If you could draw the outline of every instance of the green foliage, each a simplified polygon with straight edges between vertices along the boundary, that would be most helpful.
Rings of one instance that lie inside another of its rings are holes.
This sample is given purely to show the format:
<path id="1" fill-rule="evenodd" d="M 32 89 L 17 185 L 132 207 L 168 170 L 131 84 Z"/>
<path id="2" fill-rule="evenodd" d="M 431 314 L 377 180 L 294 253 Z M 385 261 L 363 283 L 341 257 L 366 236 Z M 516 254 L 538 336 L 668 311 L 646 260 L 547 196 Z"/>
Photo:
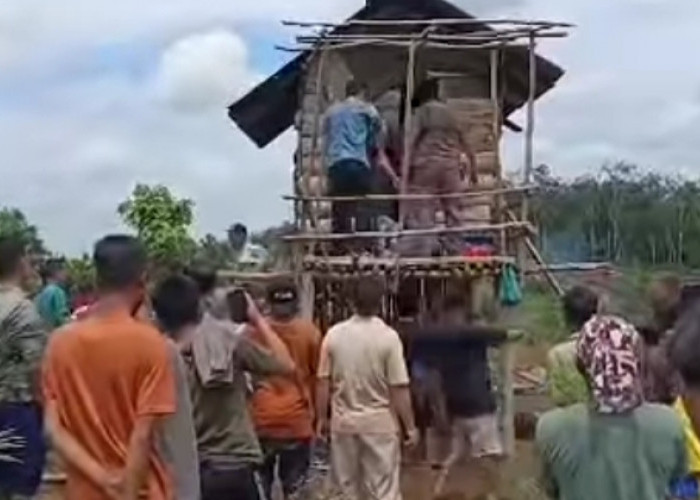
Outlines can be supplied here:
<path id="1" fill-rule="evenodd" d="M 201 264 L 205 264 L 215 269 L 223 269 L 230 265 L 232 251 L 227 241 L 223 240 L 218 240 L 213 234 L 208 234 L 198 242 L 195 252 L 195 261 Z"/>
<path id="2" fill-rule="evenodd" d="M 47 254 L 44 244 L 39 236 L 36 226 L 30 224 L 23 212 L 16 208 L 0 208 L 0 235 L 5 236 L 15 236 L 20 238 L 31 253 L 41 256 Z"/>
<path id="3" fill-rule="evenodd" d="M 135 230 L 146 246 L 153 264 L 158 268 L 175 268 L 183 266 L 192 256 L 194 249 L 194 243 L 190 236 L 189 229 L 193 222 L 193 201 L 186 199 L 178 199 L 171 193 L 167 187 L 161 185 L 151 186 L 139 184 L 135 188 L 131 196 L 118 207 L 118 212 L 126 224 Z"/>
<path id="4" fill-rule="evenodd" d="M 524 291 L 523 300 L 519 308 L 520 325 L 529 333 L 529 338 L 533 343 L 551 345 L 564 340 L 570 335 L 564 320 L 561 306 L 557 297 L 546 289 L 530 286 Z"/>
<path id="5" fill-rule="evenodd" d="M 549 395 L 552 401 L 556 406 L 563 407 L 588 401 L 589 393 L 584 379 L 575 369 L 559 368 L 548 371 Z"/>
<path id="6" fill-rule="evenodd" d="M 642 173 L 636 166 L 624 163 L 603 166 L 595 175 L 588 175 L 569 181 L 554 177 L 546 166 L 540 166 L 535 173 L 535 180 L 540 189 L 533 203 L 534 216 L 540 229 L 540 245 L 549 256 L 560 256 L 566 259 L 603 260 L 633 266 L 700 266 L 700 182 L 652 173 Z"/>
<path id="7" fill-rule="evenodd" d="M 95 271 L 92 260 L 86 253 L 80 258 L 67 259 L 66 264 L 66 268 L 68 276 L 68 280 L 73 291 L 75 292 L 92 290 L 95 284 Z"/>

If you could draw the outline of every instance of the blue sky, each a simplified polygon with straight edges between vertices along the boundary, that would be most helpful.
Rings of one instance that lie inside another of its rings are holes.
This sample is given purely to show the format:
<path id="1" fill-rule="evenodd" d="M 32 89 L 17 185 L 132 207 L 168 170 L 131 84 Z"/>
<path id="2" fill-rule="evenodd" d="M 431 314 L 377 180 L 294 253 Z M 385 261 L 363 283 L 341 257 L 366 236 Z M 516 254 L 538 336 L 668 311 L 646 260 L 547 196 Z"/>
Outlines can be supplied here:
<path id="1" fill-rule="evenodd" d="M 339 21 L 363 5 L 361 0 L 313 0 L 248 2 L 177 0 L 124 0 L 115 3 L 104 0 L 4 0 L 0 19 L 0 206 L 18 206 L 37 224 L 52 249 L 73 254 L 89 249 L 92 242 L 104 232 L 121 228 L 114 209 L 137 182 L 159 182 L 197 202 L 197 233 L 222 233 L 230 223 L 239 219 L 258 229 L 291 215 L 280 195 L 289 191 L 293 137 L 286 135 L 261 152 L 227 119 L 224 107 L 278 67 L 289 56 L 274 50 L 274 44 L 291 40 L 292 33 L 278 24 L 283 17 Z M 558 87 L 538 103 L 536 158 L 564 176 L 584 174 L 604 162 L 622 159 L 637 162 L 644 168 L 696 177 L 700 155 L 695 138 L 700 120 L 700 66 L 694 63 L 700 22 L 700 1 L 680 0 L 456 0 L 458 5 L 480 16 L 546 18 L 577 23 L 570 39 L 545 43 L 541 51 L 568 70 Z M 509 134 L 503 147 L 507 170 L 521 169 L 522 138 Z"/>

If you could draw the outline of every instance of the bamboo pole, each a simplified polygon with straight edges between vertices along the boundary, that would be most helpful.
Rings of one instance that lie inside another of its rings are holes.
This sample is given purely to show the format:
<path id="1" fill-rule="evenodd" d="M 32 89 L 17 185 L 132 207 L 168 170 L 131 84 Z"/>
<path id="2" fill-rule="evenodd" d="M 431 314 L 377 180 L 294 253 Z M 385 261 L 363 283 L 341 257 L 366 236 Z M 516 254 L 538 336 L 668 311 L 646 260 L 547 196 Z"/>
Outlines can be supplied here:
<path id="1" fill-rule="evenodd" d="M 412 133 L 412 101 L 414 92 L 415 74 L 415 63 L 417 47 L 417 43 L 412 41 L 409 47 L 408 55 L 406 81 L 406 88 L 404 106 L 404 123 L 403 152 L 401 168 L 400 190 L 399 194 L 403 196 L 408 194 L 408 178 L 410 170 L 412 147 L 411 141 Z M 405 204 L 399 203 L 399 227 L 403 228 L 405 224 L 406 212 L 406 208 Z"/>
<path id="2" fill-rule="evenodd" d="M 534 165 L 534 136 L 535 120 L 534 105 L 536 96 L 537 74 L 537 64 L 535 51 L 536 47 L 536 42 L 534 37 L 530 37 L 529 46 L 529 60 L 528 97 L 526 111 L 526 127 L 525 148 L 524 171 L 524 185 L 530 184 L 532 172 Z M 524 204 L 523 219 L 527 219 L 527 204 Z"/>
<path id="3" fill-rule="evenodd" d="M 403 237 L 454 234 L 464 234 L 486 232 L 498 232 L 504 229 L 511 230 L 531 230 L 527 222 L 517 222 L 494 224 L 487 224 L 437 228 L 419 229 L 382 232 L 378 231 L 360 232 L 348 234 L 328 233 L 310 233 L 290 235 L 281 238 L 285 241 L 338 241 L 360 239 L 397 238 Z"/>
<path id="4" fill-rule="evenodd" d="M 499 76 L 500 53 L 498 49 L 492 49 L 490 53 L 490 95 L 493 115 L 492 122 L 492 131 L 494 139 L 494 153 L 498 170 L 497 174 L 499 181 L 502 177 L 500 151 L 501 121 L 500 96 L 499 87 Z M 505 201 L 502 195 L 496 196 L 497 204 L 498 221 L 502 223 L 504 216 Z M 506 254 L 506 231 L 500 231 L 500 254 Z"/>
<path id="5" fill-rule="evenodd" d="M 462 25 L 466 26 L 471 25 L 513 25 L 545 27 L 574 28 L 575 24 L 560 22 L 540 20 L 491 19 L 455 18 L 447 18 L 445 19 L 427 19 L 423 20 L 415 19 L 392 19 L 382 20 L 378 19 L 368 20 L 363 20 L 353 19 L 340 23 L 305 21 L 283 20 L 282 25 L 290 27 L 299 27 L 304 28 L 321 27 L 332 28 L 354 26 L 390 26 L 413 25 L 421 26 L 428 25 Z"/>
<path id="6" fill-rule="evenodd" d="M 514 376 L 515 360 L 514 345 L 509 342 L 500 347 L 500 374 L 502 398 L 501 425 L 506 456 L 511 457 L 515 455 L 515 411 L 514 388 Z"/>
<path id="7" fill-rule="evenodd" d="M 316 108 L 314 111 L 314 118 L 311 142 L 310 163 L 305 171 L 305 191 L 310 194 L 311 187 L 311 179 L 310 167 L 316 160 L 318 156 L 322 157 L 321 161 L 323 161 L 323 155 L 319 155 L 318 151 L 318 141 L 321 117 L 320 116 L 323 99 L 323 81 L 325 61 L 327 56 L 327 52 L 323 50 L 323 44 L 315 54 L 318 56 L 318 67 L 315 81 L 316 103 Z M 306 207 L 309 214 L 314 228 L 318 229 L 318 220 L 315 208 L 312 203 Z"/>
<path id="8" fill-rule="evenodd" d="M 431 34 L 424 37 L 419 33 L 406 33 L 402 34 L 392 33 L 343 34 L 315 35 L 300 35 L 296 37 L 297 42 L 303 44 L 315 44 L 320 42 L 351 41 L 377 40 L 394 41 L 416 41 L 423 38 L 433 41 L 479 42 L 510 41 L 529 38 L 533 36 L 537 38 L 564 38 L 568 36 L 567 32 L 561 31 L 513 30 L 515 31 L 499 31 L 478 32 L 466 34 Z"/>
<path id="9" fill-rule="evenodd" d="M 514 194 L 528 192 L 538 189 L 536 185 L 524 185 L 494 189 L 470 188 L 468 190 L 461 192 L 438 194 L 423 194 L 413 193 L 409 194 L 389 195 L 342 196 L 336 197 L 326 196 L 308 197 L 292 195 L 284 195 L 283 199 L 289 201 L 311 201 L 315 202 L 330 201 L 382 201 L 405 200 L 423 200 L 440 199 L 463 198 L 476 198 L 488 196 L 493 196 L 501 194 Z"/>
<path id="10" fill-rule="evenodd" d="M 402 257 L 397 260 L 401 267 L 407 267 L 451 266 L 462 264 L 510 264 L 514 263 L 514 258 L 507 256 L 473 257 L 455 256 L 438 256 L 436 257 Z M 376 266 L 384 268 L 393 266 L 397 261 L 392 257 L 362 257 L 358 260 L 353 260 L 352 256 L 332 256 L 328 258 L 310 255 L 304 258 L 304 265 L 317 265 L 321 266 L 328 265 L 336 267 L 350 267 L 355 265 L 361 268 Z"/>

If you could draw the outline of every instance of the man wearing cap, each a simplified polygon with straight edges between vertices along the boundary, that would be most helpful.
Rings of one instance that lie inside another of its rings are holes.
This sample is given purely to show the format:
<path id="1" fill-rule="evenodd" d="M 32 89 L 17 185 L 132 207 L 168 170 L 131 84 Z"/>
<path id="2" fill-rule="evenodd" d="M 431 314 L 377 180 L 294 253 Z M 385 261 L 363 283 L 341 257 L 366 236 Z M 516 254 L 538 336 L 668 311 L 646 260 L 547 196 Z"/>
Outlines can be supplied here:
<path id="1" fill-rule="evenodd" d="M 298 498 L 306 479 L 309 467 L 314 426 L 314 405 L 312 397 L 322 335 L 312 322 L 298 316 L 299 303 L 297 291 L 294 285 L 286 282 L 273 283 L 268 289 L 267 294 L 271 317 L 269 321 L 272 328 L 286 345 L 296 366 L 293 376 L 267 378 L 255 384 L 256 388 L 252 401 L 252 409 L 258 436 L 263 449 L 264 459 L 260 474 L 263 490 L 267 499 L 271 499 L 275 470 L 277 470 L 285 499 Z"/>

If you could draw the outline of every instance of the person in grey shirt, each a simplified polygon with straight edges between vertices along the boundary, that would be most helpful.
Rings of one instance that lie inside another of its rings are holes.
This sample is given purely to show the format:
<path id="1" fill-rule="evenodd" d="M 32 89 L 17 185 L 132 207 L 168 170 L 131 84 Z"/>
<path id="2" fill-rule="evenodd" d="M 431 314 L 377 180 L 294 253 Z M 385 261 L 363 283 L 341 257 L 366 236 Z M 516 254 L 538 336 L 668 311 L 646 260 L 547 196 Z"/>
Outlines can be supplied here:
<path id="1" fill-rule="evenodd" d="M 160 327 L 171 340 L 170 344 L 175 374 L 177 397 L 176 413 L 164 421 L 160 445 L 164 458 L 171 468 L 172 477 L 175 487 L 176 500 L 200 500 L 200 491 L 199 463 L 197 451 L 197 443 L 193 420 L 193 412 L 185 364 L 180 352 L 181 346 L 189 345 L 191 339 L 199 324 L 200 319 L 199 296 L 196 284 L 190 279 L 184 276 L 174 275 L 163 280 L 158 286 L 152 299 L 153 307 Z"/>

